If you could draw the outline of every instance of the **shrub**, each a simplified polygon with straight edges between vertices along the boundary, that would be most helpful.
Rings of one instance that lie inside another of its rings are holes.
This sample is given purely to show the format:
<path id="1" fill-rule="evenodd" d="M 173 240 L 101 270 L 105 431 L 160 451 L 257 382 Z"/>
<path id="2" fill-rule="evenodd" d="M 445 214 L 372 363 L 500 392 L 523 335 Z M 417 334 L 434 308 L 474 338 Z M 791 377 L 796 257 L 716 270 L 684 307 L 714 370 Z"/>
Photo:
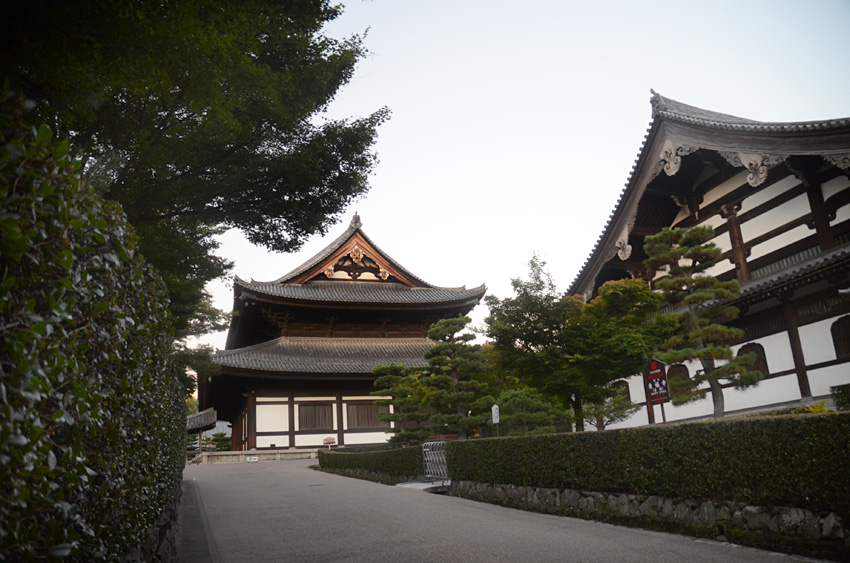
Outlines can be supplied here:
<path id="1" fill-rule="evenodd" d="M 185 405 L 174 367 L 169 359 L 172 343 L 165 290 L 158 278 L 143 262 L 120 206 L 105 202 L 81 181 L 80 164 L 68 157 L 69 142 L 54 142 L 49 127 L 30 128 L 23 100 L 4 92 L 0 105 L 0 407 L 0 560 L 26 560 L 69 555 L 85 561 L 114 560 L 137 548 L 173 497 L 180 483 L 184 455 Z"/>
<path id="2" fill-rule="evenodd" d="M 835 408 L 839 411 L 850 411 L 850 384 L 841 385 L 830 387 L 830 390 Z"/>
<path id="3" fill-rule="evenodd" d="M 423 474 L 424 470 L 421 446 L 356 452 L 336 450 L 318 450 L 318 458 L 321 470 L 365 477 L 370 477 L 381 482 L 392 484 L 411 480 Z"/>
<path id="4" fill-rule="evenodd" d="M 827 416 L 817 414 L 730 420 L 615 430 L 603 432 L 452 442 L 447 445 L 447 459 L 450 479 L 497 484 L 507 484 L 696 499 L 736 500 L 763 506 L 785 506 L 836 512 L 844 517 L 850 516 L 850 482 L 845 474 L 850 462 L 850 417 L 850 413 Z"/>

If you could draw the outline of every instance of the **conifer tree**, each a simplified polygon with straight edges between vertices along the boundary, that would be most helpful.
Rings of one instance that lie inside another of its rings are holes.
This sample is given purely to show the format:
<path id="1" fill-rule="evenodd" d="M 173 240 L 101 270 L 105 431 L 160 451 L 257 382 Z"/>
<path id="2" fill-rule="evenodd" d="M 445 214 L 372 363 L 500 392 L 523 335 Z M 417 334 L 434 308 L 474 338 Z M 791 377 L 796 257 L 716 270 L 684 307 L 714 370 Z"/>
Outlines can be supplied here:
<path id="1" fill-rule="evenodd" d="M 427 394 L 420 382 L 422 368 L 408 368 L 401 365 L 392 364 L 376 367 L 372 372 L 379 377 L 373 382 L 376 389 L 371 395 L 391 398 L 376 400 L 375 405 L 391 407 L 392 412 L 377 414 L 378 420 L 393 423 L 393 427 L 386 430 L 392 434 L 388 442 L 410 445 L 424 441 L 430 434 L 427 422 L 431 413 L 426 407 Z"/>
<path id="2" fill-rule="evenodd" d="M 471 321 L 469 317 L 461 316 L 456 318 L 444 319 L 433 325 L 426 335 L 438 343 L 424 355 L 428 363 L 427 376 L 420 380 L 428 393 L 428 405 L 435 410 L 428 421 L 434 434 L 457 433 L 459 439 L 465 439 L 471 435 L 475 427 L 485 422 L 495 398 L 489 395 L 489 386 L 479 379 L 484 369 L 480 345 L 469 344 L 476 336 L 470 333 L 461 333 Z"/>
<path id="3" fill-rule="evenodd" d="M 712 396 L 715 417 L 723 417 L 725 410 L 722 385 L 724 381 L 741 388 L 757 384 L 763 376 L 760 372 L 747 369 L 754 362 L 754 354 L 734 357 L 730 346 L 744 337 L 744 331 L 720 323 L 738 317 L 739 310 L 728 303 L 739 294 L 740 288 L 736 280 L 724 282 L 704 273 L 713 265 L 722 252 L 711 242 L 715 232 L 711 227 L 698 226 L 690 228 L 666 228 L 657 234 L 645 238 L 644 249 L 649 257 L 644 264 L 652 270 L 664 270 L 670 275 L 655 281 L 655 288 L 661 291 L 665 303 L 673 308 L 673 317 L 677 320 L 678 331 L 662 345 L 659 359 L 672 364 L 698 360 L 702 366 L 688 382 L 677 381 L 677 387 L 684 399 L 701 399 L 709 389 Z"/>

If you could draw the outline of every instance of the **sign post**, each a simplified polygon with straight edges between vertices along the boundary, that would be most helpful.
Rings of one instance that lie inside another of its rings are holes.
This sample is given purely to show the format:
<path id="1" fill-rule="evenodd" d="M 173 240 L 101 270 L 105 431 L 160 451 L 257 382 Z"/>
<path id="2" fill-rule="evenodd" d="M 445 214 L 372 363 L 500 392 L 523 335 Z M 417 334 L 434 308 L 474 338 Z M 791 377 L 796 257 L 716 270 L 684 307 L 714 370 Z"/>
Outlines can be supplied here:
<path id="1" fill-rule="evenodd" d="M 649 419 L 649 424 L 655 424 L 654 405 L 660 404 L 661 408 L 663 423 L 666 424 L 666 415 L 663 404 L 670 401 L 668 382 L 666 374 L 665 364 L 658 360 L 653 359 L 647 365 L 644 370 L 644 381 Z"/>
<path id="2" fill-rule="evenodd" d="M 491 407 L 492 421 L 496 430 L 496 436 L 499 437 L 499 424 L 500 420 L 499 411 L 499 406 L 495 404 Z"/>

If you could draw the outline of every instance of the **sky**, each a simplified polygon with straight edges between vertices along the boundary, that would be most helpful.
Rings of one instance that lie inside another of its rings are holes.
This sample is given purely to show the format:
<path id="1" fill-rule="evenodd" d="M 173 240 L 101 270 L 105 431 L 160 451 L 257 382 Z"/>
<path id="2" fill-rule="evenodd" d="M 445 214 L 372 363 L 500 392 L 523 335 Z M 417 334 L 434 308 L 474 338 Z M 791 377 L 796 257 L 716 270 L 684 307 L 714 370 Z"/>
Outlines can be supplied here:
<path id="1" fill-rule="evenodd" d="M 552 1 L 376 0 L 345 2 L 344 14 L 325 28 L 326 35 L 337 39 L 366 33 L 364 44 L 370 53 L 360 61 L 351 82 L 342 88 L 324 116 L 331 119 L 364 117 L 385 106 L 393 112 L 374 148 L 380 160 L 372 175 L 368 194 L 354 202 L 325 237 L 311 237 L 296 254 L 279 254 L 250 245 L 236 230 L 222 235 L 219 254 L 235 262 L 234 273 L 244 279 L 270 281 L 284 275 L 320 251 L 346 229 L 356 211 L 361 216 L 364 232 L 386 253 L 417 276 L 436 286 L 487 285 L 489 295 L 512 297 L 511 278 L 527 277 L 529 258 L 539 253 L 560 290 L 567 290 L 591 252 L 622 192 L 651 120 L 650 91 L 705 109 L 762 121 L 808 121 L 850 116 L 850 0 L 669 2 L 607 1 Z M 232 281 L 224 280 L 209 285 L 217 308 L 232 309 Z M 223 349 L 226 333 L 204 336 L 200 341 Z M 483 302 L 469 315 L 481 326 L 487 310 Z"/>

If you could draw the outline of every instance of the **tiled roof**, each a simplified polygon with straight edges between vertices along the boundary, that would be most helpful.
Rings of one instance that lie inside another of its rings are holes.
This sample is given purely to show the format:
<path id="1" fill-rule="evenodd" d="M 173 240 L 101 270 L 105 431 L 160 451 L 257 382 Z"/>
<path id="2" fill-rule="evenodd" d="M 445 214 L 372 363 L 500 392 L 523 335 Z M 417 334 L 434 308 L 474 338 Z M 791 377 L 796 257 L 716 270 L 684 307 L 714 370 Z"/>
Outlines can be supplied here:
<path id="1" fill-rule="evenodd" d="M 798 281 L 802 283 L 807 281 L 808 276 L 835 267 L 846 269 L 850 266 L 850 244 L 831 250 L 801 263 L 790 266 L 770 276 L 749 281 L 741 285 L 741 290 L 736 302 L 743 302 L 751 298 L 766 292 L 779 290 L 794 289 L 794 283 Z"/>
<path id="2" fill-rule="evenodd" d="M 247 282 L 236 277 L 235 284 L 256 294 L 301 301 L 327 302 L 357 304 L 387 304 L 394 305 L 417 304 L 437 304 L 457 302 L 479 301 L 486 291 L 485 285 L 470 289 L 462 288 L 413 288 L 397 283 L 378 282 L 320 281 L 313 281 L 303 284 L 281 284 L 277 283 Z"/>
<path id="3" fill-rule="evenodd" d="M 699 108 L 682 103 L 662 96 L 654 92 L 651 100 L 654 118 L 662 117 L 665 119 L 725 130 L 756 132 L 807 132 L 846 127 L 850 126 L 850 118 L 803 122 L 761 122 Z"/>
<path id="4" fill-rule="evenodd" d="M 783 122 L 765 123 L 702 109 L 664 97 L 652 90 L 651 102 L 653 109 L 652 119 L 624 187 L 621 192 L 616 205 L 588 257 L 567 291 L 568 295 L 576 293 L 589 274 L 588 270 L 597 256 L 606 246 L 610 238 L 617 235 L 612 232 L 617 225 L 636 186 L 638 174 L 647 156 L 646 151 L 662 122 L 672 121 L 725 131 L 751 133 L 785 134 L 790 133 L 802 134 L 835 129 L 847 129 L 850 125 L 850 118 L 808 122 Z"/>
<path id="5" fill-rule="evenodd" d="M 425 366 L 424 354 L 437 343 L 426 338 L 335 338 L 282 337 L 253 346 L 219 352 L 213 356 L 213 361 L 221 366 L 257 371 L 310 374 L 371 374 L 374 368 L 379 365 L 398 364 L 408 366 Z"/>
<path id="6" fill-rule="evenodd" d="M 293 270 L 281 277 L 269 283 L 284 283 L 296 277 L 312 268 L 331 256 L 336 251 L 348 241 L 353 235 L 359 231 L 360 235 L 381 254 L 384 258 L 393 263 L 395 267 L 409 277 L 427 287 L 432 287 L 428 283 L 414 275 L 380 249 L 361 229 L 362 223 L 358 214 L 355 214 L 347 230 L 320 252 Z"/>

